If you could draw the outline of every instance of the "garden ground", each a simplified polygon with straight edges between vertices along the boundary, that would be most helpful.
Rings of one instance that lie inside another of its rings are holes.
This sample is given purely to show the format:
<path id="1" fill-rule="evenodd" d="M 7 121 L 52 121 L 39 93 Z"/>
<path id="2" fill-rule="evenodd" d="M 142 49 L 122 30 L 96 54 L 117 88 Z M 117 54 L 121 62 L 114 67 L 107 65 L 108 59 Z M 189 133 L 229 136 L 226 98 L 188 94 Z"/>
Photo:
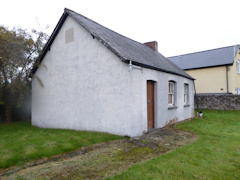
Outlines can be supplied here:
<path id="1" fill-rule="evenodd" d="M 240 111 L 226 111 L 204 110 L 204 118 L 197 118 L 190 121 L 179 124 L 175 127 L 169 127 L 158 130 L 144 136 L 132 139 L 125 139 L 109 142 L 97 144 L 79 149 L 75 151 L 61 155 L 28 163 L 18 169 L 12 166 L 7 170 L 0 171 L 1 177 L 5 179 L 37 179 L 41 178 L 54 179 L 100 179 L 104 178 L 111 179 L 240 179 Z"/>
<path id="2" fill-rule="evenodd" d="M 166 153 L 196 140 L 197 136 L 195 134 L 177 129 L 172 127 L 159 129 L 143 136 L 135 138 L 118 140 L 105 143 L 101 143 L 88 147 L 84 147 L 76 151 L 52 157 L 52 158 L 29 162 L 25 166 L 19 167 L 14 167 L 10 168 L 2 174 L 5 179 L 38 179 L 42 177 L 49 179 L 99 179 L 119 173 L 125 170 L 132 165 L 136 163 L 142 162 Z"/>

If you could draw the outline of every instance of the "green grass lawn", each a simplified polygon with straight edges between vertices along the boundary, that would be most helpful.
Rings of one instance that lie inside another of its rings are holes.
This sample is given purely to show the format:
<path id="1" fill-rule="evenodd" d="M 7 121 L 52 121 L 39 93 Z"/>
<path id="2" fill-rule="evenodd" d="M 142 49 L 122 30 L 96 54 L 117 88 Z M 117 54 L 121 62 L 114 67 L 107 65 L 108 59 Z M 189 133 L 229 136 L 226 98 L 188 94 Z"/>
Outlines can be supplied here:
<path id="1" fill-rule="evenodd" d="M 22 165 L 27 161 L 44 157 L 49 157 L 55 155 L 61 154 L 70 151 L 75 150 L 84 146 L 88 146 L 92 145 L 96 143 L 105 142 L 125 138 L 123 137 L 109 134 L 105 133 L 92 132 L 82 131 L 66 130 L 48 129 L 43 129 L 31 126 L 30 122 L 18 122 L 20 123 L 4 124 L 0 124 L 0 168 L 6 168 L 12 165 Z"/>
<path id="2" fill-rule="evenodd" d="M 217 179 L 240 179 L 240 111 L 228 111 L 204 110 L 204 119 L 195 119 L 189 122 L 177 125 L 178 128 L 194 132 L 200 136 L 197 141 L 193 143 L 166 154 L 140 164 L 137 164 L 131 167 L 125 172 L 108 179 Z"/>

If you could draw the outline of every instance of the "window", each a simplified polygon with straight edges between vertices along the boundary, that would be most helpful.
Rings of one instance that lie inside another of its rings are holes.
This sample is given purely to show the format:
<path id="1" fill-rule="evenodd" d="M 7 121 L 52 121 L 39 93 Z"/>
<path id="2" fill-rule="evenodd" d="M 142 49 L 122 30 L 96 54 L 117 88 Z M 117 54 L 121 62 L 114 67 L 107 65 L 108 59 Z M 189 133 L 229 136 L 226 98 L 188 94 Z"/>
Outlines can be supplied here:
<path id="1" fill-rule="evenodd" d="M 240 88 L 236 88 L 236 95 L 240 95 Z"/>
<path id="2" fill-rule="evenodd" d="M 189 101 L 188 99 L 189 95 L 188 97 L 189 91 L 189 85 L 188 84 L 184 84 L 184 103 L 185 105 L 188 104 L 188 100 Z"/>
<path id="3" fill-rule="evenodd" d="M 175 102 L 174 102 L 175 88 L 175 83 L 173 81 L 169 81 L 169 87 L 168 100 L 168 104 L 173 106 Z"/>
<path id="4" fill-rule="evenodd" d="M 236 60 L 237 72 L 238 73 L 240 73 L 240 65 L 239 60 Z"/>

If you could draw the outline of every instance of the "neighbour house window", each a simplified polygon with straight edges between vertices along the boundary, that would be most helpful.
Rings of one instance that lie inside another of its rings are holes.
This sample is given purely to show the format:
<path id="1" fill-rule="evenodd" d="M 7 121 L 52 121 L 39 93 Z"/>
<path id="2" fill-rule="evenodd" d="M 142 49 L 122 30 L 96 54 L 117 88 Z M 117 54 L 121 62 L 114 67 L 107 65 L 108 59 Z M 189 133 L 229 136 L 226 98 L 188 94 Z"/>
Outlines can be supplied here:
<path id="1" fill-rule="evenodd" d="M 240 95 L 240 88 L 236 88 L 236 95 Z"/>
<path id="2" fill-rule="evenodd" d="M 175 82 L 173 81 L 169 81 L 169 85 L 168 100 L 168 105 L 173 106 L 175 105 L 175 92 L 176 90 L 175 86 Z"/>
<path id="3" fill-rule="evenodd" d="M 188 97 L 189 91 L 189 85 L 185 83 L 184 86 L 184 103 L 185 105 L 188 104 L 189 100 L 188 101 L 189 95 Z"/>
<path id="4" fill-rule="evenodd" d="M 237 73 L 240 73 L 240 67 L 239 60 L 236 61 L 237 69 Z"/>

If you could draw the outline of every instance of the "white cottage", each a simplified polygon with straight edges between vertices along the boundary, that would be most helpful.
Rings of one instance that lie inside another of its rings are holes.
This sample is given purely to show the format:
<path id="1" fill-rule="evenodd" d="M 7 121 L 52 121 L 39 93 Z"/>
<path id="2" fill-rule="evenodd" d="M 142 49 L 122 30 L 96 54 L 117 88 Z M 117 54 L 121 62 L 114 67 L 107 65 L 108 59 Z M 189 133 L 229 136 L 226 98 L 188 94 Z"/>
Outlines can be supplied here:
<path id="1" fill-rule="evenodd" d="M 65 9 L 63 14 L 32 71 L 32 125 L 45 128 L 57 128 L 106 132 L 120 135 L 135 136 L 141 135 L 153 128 L 160 128 L 171 122 L 181 121 L 190 118 L 194 116 L 194 107 L 193 78 L 162 55 L 157 50 L 157 43 L 153 42 L 142 44 L 119 34 L 69 9 Z M 43 87 L 39 82 L 43 82 Z"/>

